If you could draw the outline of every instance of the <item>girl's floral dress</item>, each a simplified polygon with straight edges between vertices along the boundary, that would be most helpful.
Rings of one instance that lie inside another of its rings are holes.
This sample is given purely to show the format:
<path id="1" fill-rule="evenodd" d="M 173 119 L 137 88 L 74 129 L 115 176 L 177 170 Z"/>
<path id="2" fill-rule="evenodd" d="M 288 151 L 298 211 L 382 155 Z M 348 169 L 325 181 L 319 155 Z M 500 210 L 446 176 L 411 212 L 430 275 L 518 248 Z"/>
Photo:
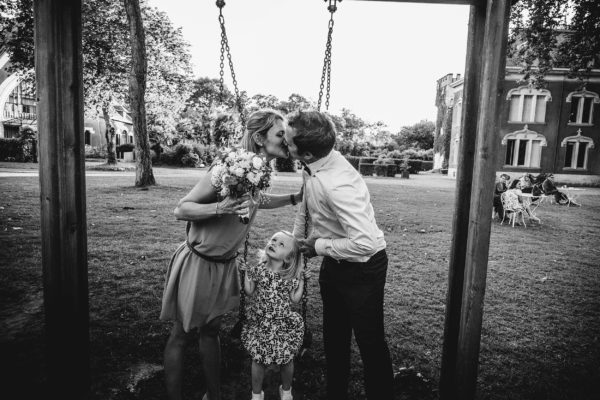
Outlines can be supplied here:
<path id="1" fill-rule="evenodd" d="M 303 338 L 304 325 L 301 317 L 298 313 L 291 310 L 290 303 L 290 291 L 296 288 L 300 282 L 296 279 L 288 280 L 282 279 L 278 274 L 268 269 L 263 262 L 255 266 L 249 268 L 246 272 L 255 283 L 255 290 L 247 311 L 248 319 L 243 328 L 241 339 L 244 346 L 251 356 L 253 360 L 261 364 L 286 364 L 292 360 L 300 348 Z"/>

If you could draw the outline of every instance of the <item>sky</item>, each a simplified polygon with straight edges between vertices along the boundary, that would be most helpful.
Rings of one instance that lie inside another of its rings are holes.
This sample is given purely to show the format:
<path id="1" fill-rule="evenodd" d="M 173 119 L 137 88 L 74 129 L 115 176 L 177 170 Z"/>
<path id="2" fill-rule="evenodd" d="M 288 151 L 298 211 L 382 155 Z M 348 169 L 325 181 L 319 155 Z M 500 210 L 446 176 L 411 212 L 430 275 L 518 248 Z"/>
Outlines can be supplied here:
<path id="1" fill-rule="evenodd" d="M 339 113 L 341 108 L 347 108 L 369 122 L 383 121 L 393 132 L 424 119 L 435 121 L 436 109 L 434 105 L 437 80 L 448 73 L 464 73 L 468 16 L 468 6 L 346 0 L 338 3 L 338 9 L 335 13 L 332 52 L 330 112 Z M 227 0 L 223 12 L 238 85 L 251 96 L 258 93 L 274 95 L 283 100 L 294 92 L 313 100 L 317 100 L 322 69 L 329 16 L 326 2 L 319 0 Z M 184 37 L 190 44 L 194 75 L 198 77 L 218 77 L 219 65 L 220 33 L 217 7 L 214 0 L 148 0 L 150 5 L 166 12 L 176 27 L 182 27 Z M 232 88 L 229 72 L 226 68 L 226 84 Z"/>

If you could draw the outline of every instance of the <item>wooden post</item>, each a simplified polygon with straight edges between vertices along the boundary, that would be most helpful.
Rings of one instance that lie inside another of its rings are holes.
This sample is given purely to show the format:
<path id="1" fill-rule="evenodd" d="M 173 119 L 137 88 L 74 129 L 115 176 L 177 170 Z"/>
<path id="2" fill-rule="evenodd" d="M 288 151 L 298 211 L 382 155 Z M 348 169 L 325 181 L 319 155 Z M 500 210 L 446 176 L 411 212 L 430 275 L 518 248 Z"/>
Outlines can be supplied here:
<path id="1" fill-rule="evenodd" d="M 440 388 L 440 400 L 454 400 L 457 396 L 455 384 L 456 380 L 455 371 L 461 311 L 464 276 L 470 208 L 471 186 L 473 175 L 474 158 L 480 95 L 482 64 L 481 54 L 483 46 L 485 24 L 486 6 L 485 2 L 480 2 L 470 7 L 465 76 L 463 90 L 462 128 L 459 145 L 460 147 L 457 174 L 457 190 L 455 196 L 455 210 L 453 220 L 453 231 L 450 258 L 443 345 L 441 365 Z"/>
<path id="2" fill-rule="evenodd" d="M 38 104 L 38 126 L 40 142 L 39 168 L 40 186 L 42 245 L 42 260 L 44 287 L 45 328 L 47 341 L 47 364 L 49 388 L 48 398 L 77 399 L 84 398 L 89 388 L 89 319 L 87 265 L 86 206 L 83 131 L 83 102 L 81 36 L 81 0 L 40 0 L 34 2 L 35 40 L 35 58 Z"/>
<path id="3" fill-rule="evenodd" d="M 498 142 L 498 104 L 502 99 L 510 5 L 510 0 L 488 0 L 487 8 L 483 50 L 480 57 L 484 60 L 482 75 L 477 128 L 477 137 L 468 232 L 462 307 L 458 343 L 458 355 L 456 369 L 457 398 L 467 400 L 475 398 L 480 345 L 484 295 L 485 291 L 490 238 L 494 184 Z"/>

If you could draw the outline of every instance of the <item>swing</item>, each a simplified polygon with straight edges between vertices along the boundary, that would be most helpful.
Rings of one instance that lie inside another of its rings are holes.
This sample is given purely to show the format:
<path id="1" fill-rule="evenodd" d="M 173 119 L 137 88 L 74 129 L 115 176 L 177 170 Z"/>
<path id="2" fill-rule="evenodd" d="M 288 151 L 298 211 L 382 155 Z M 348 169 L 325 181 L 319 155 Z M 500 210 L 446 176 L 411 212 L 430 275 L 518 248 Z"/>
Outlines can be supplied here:
<path id="1" fill-rule="evenodd" d="M 225 21 L 222 10 L 225 5 L 225 0 L 217 0 L 216 5 L 219 9 L 218 19 L 221 31 L 221 40 L 219 74 L 220 101 L 224 102 L 224 79 L 225 55 L 227 58 L 235 94 L 235 105 L 240 116 L 242 127 L 246 126 L 246 117 L 243 103 L 239 92 L 225 26 Z M 337 2 L 343 0 L 323 0 L 329 2 L 328 9 L 330 15 L 324 60 L 318 98 L 317 108 L 320 112 L 324 89 L 325 91 L 325 107 L 328 111 L 330 98 L 332 36 L 334 24 L 333 15 L 337 8 Z M 298 356 L 300 358 L 304 357 L 307 351 L 312 345 L 312 332 L 308 329 L 307 318 L 308 294 L 308 278 L 304 278 L 303 282 L 304 288 L 301 303 L 301 314 L 304 325 L 303 341 Z M 240 339 L 243 325 L 246 321 L 246 296 L 242 286 L 240 293 L 240 303 L 238 320 L 230 332 L 231 337 Z M 243 262 L 247 264 L 247 259 L 250 233 L 248 233 L 244 241 Z M 305 238 L 308 238 L 309 219 L 310 219 L 307 205 L 305 205 Z M 308 257 L 303 255 L 304 271 L 307 271 Z M 245 270 L 240 270 L 240 280 L 244 283 L 245 275 Z"/>

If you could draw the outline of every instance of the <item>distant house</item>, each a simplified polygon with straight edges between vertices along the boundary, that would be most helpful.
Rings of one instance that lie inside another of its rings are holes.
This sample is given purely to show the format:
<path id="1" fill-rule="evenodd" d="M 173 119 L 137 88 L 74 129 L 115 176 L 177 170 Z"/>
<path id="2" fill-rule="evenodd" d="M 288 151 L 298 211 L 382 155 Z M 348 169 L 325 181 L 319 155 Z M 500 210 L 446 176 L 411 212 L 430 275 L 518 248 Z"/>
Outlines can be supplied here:
<path id="1" fill-rule="evenodd" d="M 9 56 L 3 52 L 0 56 L 0 138 L 9 138 L 18 137 L 21 127 L 30 127 L 37 131 L 37 108 L 36 99 L 26 93 L 17 75 L 6 71 L 9 64 Z M 116 145 L 128 143 L 134 143 L 133 127 L 130 113 L 122 106 L 114 105 L 115 113 L 111 117 L 116 133 L 115 139 Z M 106 147 L 105 130 L 105 124 L 103 118 L 85 118 L 84 123 L 84 128 L 82 132 L 85 144 L 97 148 Z"/>
<path id="2" fill-rule="evenodd" d="M 546 76 L 547 88 L 541 89 L 519 82 L 522 78 L 518 67 L 508 65 L 506 69 L 503 97 L 499 107 L 500 129 L 489 132 L 498 138 L 497 172 L 506 172 L 514 178 L 526 173 L 552 172 L 558 182 L 573 184 L 600 184 L 600 70 L 593 70 L 585 84 L 567 77 L 568 69 L 554 69 Z M 450 145 L 450 153 L 448 159 L 448 176 L 454 178 L 456 174 L 461 131 L 462 100 L 464 79 L 449 74 L 438 81 L 438 85 L 444 85 L 447 112 L 452 114 L 452 123 Z"/>

